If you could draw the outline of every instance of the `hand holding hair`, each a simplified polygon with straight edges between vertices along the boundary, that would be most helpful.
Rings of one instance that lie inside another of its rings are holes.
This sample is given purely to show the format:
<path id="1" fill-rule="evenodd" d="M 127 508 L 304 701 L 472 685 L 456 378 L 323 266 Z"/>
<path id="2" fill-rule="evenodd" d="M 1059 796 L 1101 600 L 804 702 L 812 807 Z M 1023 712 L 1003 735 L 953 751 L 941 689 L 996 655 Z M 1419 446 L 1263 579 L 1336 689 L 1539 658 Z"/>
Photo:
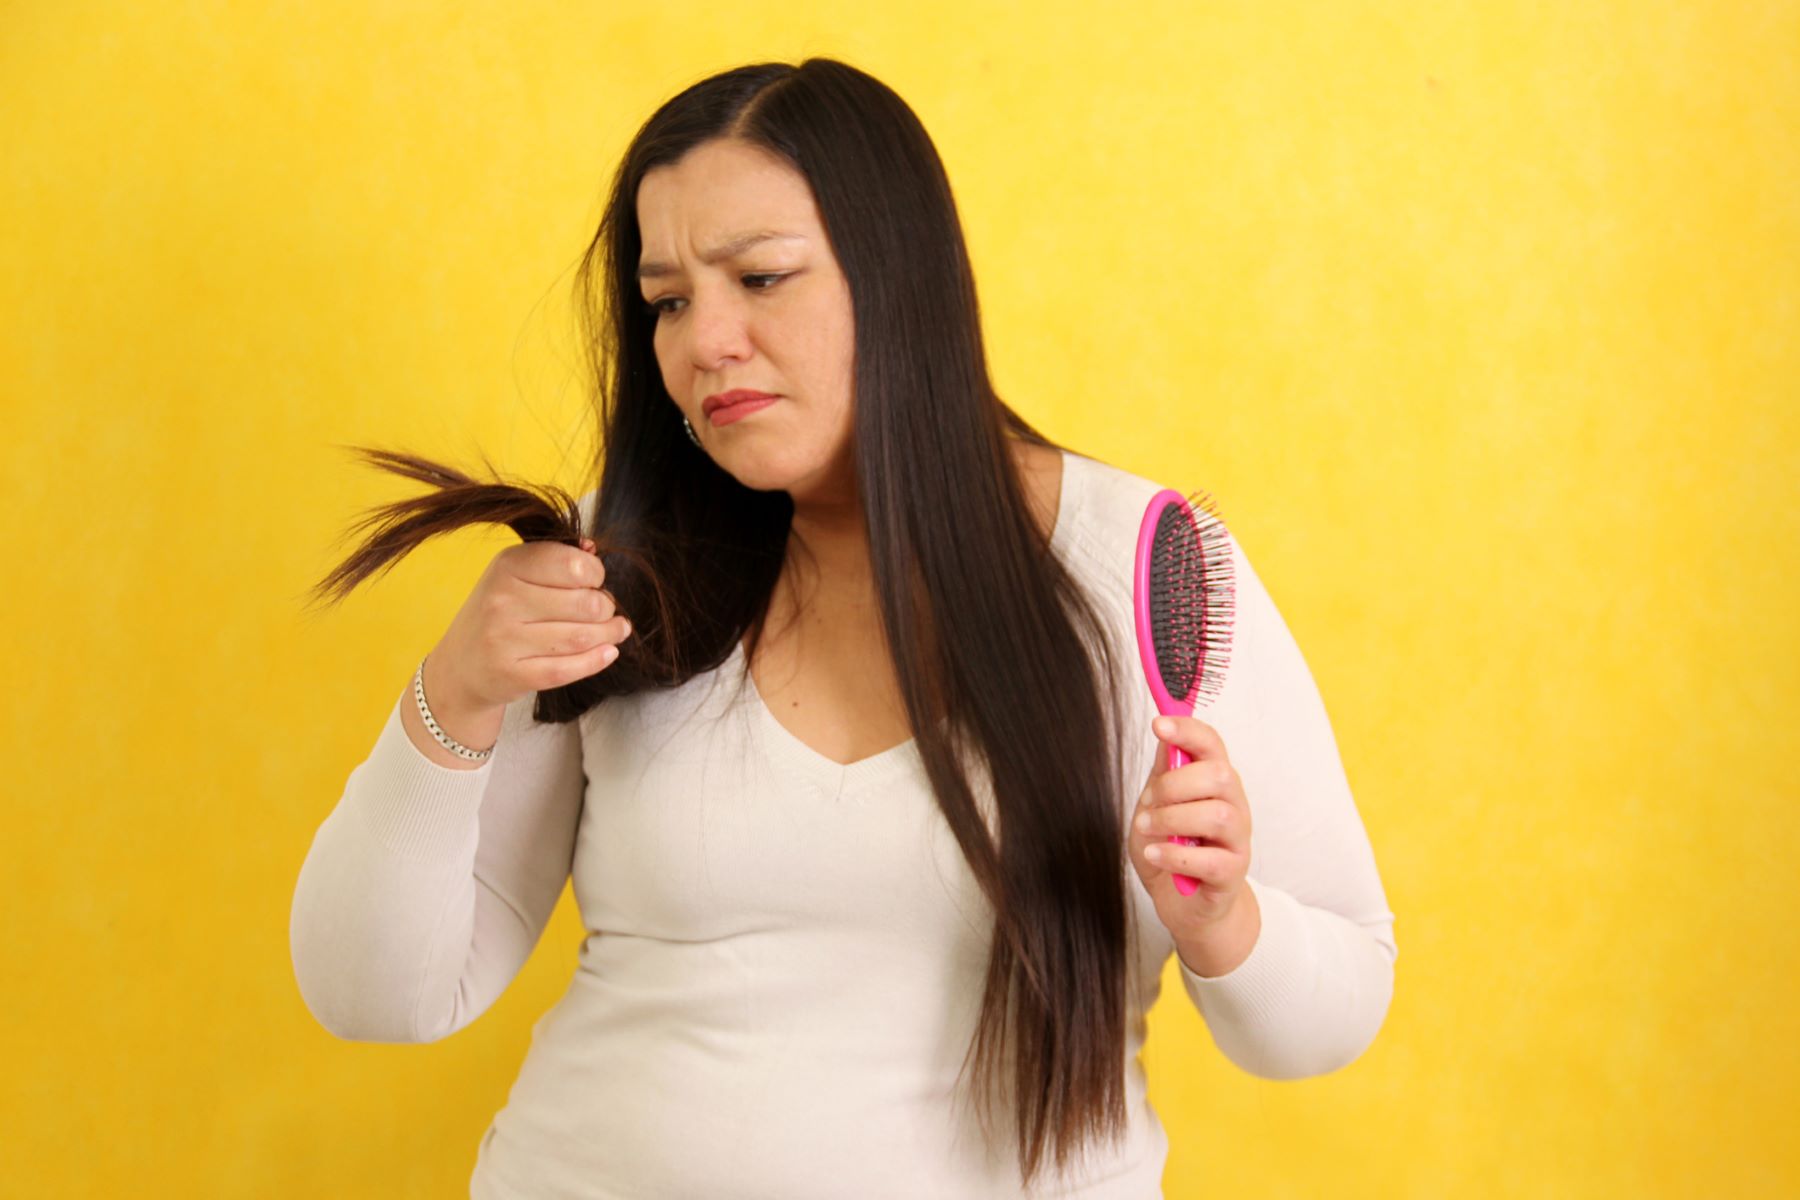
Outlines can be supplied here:
<path id="1" fill-rule="evenodd" d="M 580 549 L 552 541 L 529 542 L 507 547 L 494 556 L 435 648 L 427 655 L 446 700 L 469 710 L 498 709 L 530 693 L 550 690 L 597 673 L 618 658 L 618 646 L 631 632 L 630 620 L 617 613 L 613 597 L 603 588 L 605 569 L 590 540 L 583 537 Z"/>
<path id="2" fill-rule="evenodd" d="M 424 542 L 477 524 L 505 525 L 524 541 L 496 554 L 441 640 L 424 659 L 415 678 L 421 721 L 428 709 L 452 739 L 460 727 L 484 747 L 499 724 L 496 715 L 514 701 L 536 691 L 535 720 L 571 721 L 595 702 L 572 685 L 591 678 L 616 661 L 631 627 L 606 589 L 602 552 L 623 568 L 621 579 L 638 579 L 635 603 L 653 611 L 665 607 L 661 586 L 641 551 L 612 537 L 604 528 L 587 530 L 579 502 L 559 487 L 503 482 L 489 463 L 490 482 L 420 455 L 369 447 L 351 447 L 363 460 L 385 471 L 431 486 L 433 490 L 376 507 L 354 522 L 362 542 L 311 590 L 313 606 L 336 604 L 362 582 L 380 575 Z M 664 665 L 653 653 L 651 669 Z"/>

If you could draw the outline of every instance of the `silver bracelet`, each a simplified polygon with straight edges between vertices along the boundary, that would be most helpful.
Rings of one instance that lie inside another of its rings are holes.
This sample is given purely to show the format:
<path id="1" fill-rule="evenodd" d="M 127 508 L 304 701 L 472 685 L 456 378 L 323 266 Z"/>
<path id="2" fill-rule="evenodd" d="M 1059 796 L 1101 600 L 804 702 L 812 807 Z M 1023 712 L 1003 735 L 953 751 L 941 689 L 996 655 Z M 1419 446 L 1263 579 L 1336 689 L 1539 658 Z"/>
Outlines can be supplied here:
<path id="1" fill-rule="evenodd" d="M 493 752 L 493 748 L 478 751 L 467 748 L 447 735 L 433 717 L 426 701 L 423 685 L 423 674 L 424 658 L 414 674 L 413 689 L 419 713 L 426 727 L 443 747 L 467 760 L 478 761 L 487 759 Z"/>

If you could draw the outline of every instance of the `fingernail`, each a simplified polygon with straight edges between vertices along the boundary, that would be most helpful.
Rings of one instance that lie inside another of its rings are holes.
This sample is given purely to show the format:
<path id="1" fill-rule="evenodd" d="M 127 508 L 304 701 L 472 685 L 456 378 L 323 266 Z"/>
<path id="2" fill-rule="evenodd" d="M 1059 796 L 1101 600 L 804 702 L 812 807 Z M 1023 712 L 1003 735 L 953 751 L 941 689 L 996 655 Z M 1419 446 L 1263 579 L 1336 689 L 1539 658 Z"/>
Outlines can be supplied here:
<path id="1" fill-rule="evenodd" d="M 1173 722 L 1166 718 L 1159 718 L 1153 724 L 1154 731 L 1161 736 L 1169 736 L 1173 731 Z"/>

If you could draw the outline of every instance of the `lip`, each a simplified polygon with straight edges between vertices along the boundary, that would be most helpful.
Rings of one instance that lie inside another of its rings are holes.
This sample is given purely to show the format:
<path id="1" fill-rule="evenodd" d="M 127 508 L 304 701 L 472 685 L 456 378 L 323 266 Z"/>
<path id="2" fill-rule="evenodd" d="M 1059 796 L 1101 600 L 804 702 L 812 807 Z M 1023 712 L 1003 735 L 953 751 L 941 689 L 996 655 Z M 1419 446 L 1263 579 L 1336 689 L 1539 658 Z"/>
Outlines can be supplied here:
<path id="1" fill-rule="evenodd" d="M 771 394 L 752 389 L 738 388 L 708 396 L 703 402 L 702 408 L 703 414 L 709 417 L 719 408 L 751 401 L 776 398 Z"/>
<path id="2" fill-rule="evenodd" d="M 748 416 L 774 403 L 780 397 L 772 396 L 765 396 L 757 399 L 747 400 L 715 407 L 711 416 L 711 424 L 715 427 L 726 425 Z"/>

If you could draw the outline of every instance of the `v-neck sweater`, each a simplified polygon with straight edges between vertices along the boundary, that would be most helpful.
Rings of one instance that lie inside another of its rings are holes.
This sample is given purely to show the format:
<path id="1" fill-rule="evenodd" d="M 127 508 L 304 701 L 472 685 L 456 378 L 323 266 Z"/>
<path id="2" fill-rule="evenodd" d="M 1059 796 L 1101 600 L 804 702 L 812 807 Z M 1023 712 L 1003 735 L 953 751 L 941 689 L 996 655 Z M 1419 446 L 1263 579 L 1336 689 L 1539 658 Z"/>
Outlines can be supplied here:
<path id="1" fill-rule="evenodd" d="M 1148 1098 L 1140 1050 L 1168 958 L 1219 1051 L 1241 1070 L 1270 1080 L 1315 1076 L 1347 1066 L 1374 1042 L 1393 995 L 1394 921 L 1320 694 L 1286 622 L 1230 533 L 1235 595 L 1232 641 L 1222 690 L 1192 710 L 1220 734 L 1253 814 L 1248 886 L 1260 906 L 1261 930 L 1249 956 L 1228 974 L 1203 978 L 1182 961 L 1133 867 L 1120 864 L 1136 912 L 1127 949 L 1126 1137 L 1023 1190 L 1008 1120 L 988 1145 L 957 1077 L 974 1030 L 992 936 L 992 914 L 935 802 L 914 739 L 846 765 L 822 756 L 781 725 L 758 696 L 742 651 L 677 688 L 609 699 L 569 724 L 536 724 L 529 695 L 508 706 L 494 754 L 477 769 L 445 768 L 414 747 L 400 720 L 408 687 L 316 834 L 296 881 L 289 936 L 301 997 L 323 1028 L 348 1041 L 435 1042 L 473 1023 L 517 976 L 570 882 L 584 931 L 569 988 L 536 1022 L 517 1079 L 474 1152 L 471 1200 L 963 1198 L 1157 1198 L 1169 1139 Z M 1135 714 L 1115 798 L 1124 833 L 1158 751 L 1152 702 L 1137 655 L 1130 597 L 1137 533 L 1146 504 L 1164 485 L 1068 450 L 1051 546 L 1108 620 Z M 979 801 L 992 783 L 972 774 Z"/>

